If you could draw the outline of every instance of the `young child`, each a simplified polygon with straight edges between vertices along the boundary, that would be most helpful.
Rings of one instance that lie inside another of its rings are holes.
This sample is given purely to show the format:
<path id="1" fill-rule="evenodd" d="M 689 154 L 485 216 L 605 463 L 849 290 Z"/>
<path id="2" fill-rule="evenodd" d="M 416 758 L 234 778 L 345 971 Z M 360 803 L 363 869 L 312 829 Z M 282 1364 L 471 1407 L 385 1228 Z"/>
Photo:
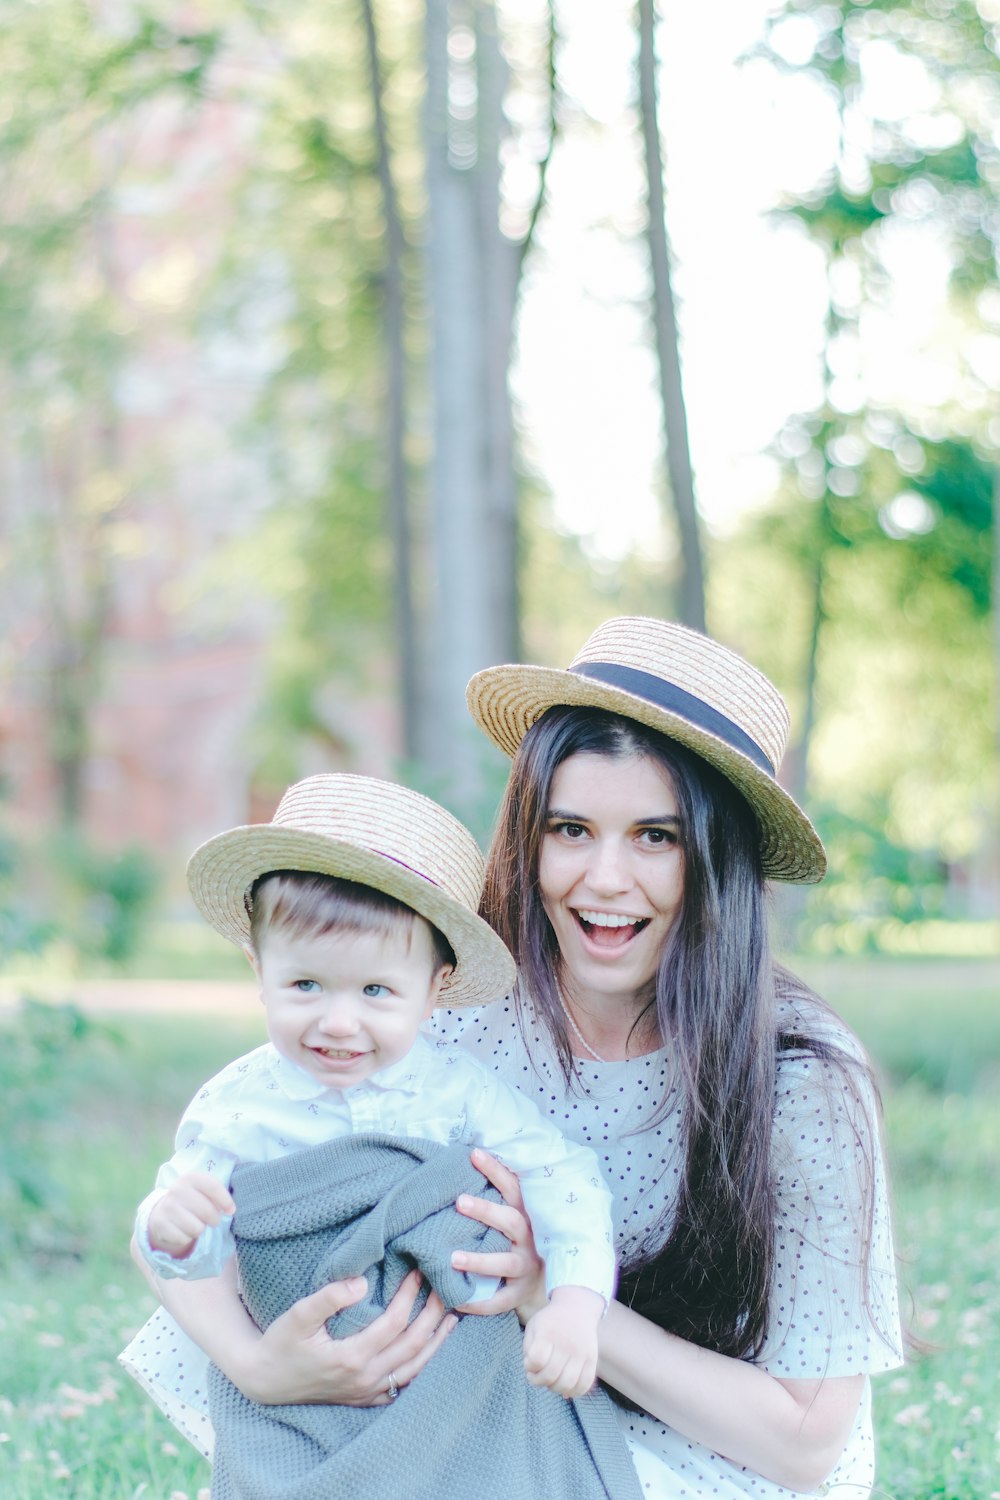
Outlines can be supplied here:
<path id="1" fill-rule="evenodd" d="M 517 1173 L 545 1267 L 549 1302 L 525 1325 L 523 1351 L 527 1379 L 570 1398 L 587 1392 L 596 1378 L 598 1324 L 615 1288 L 609 1196 L 593 1153 L 568 1142 L 528 1100 L 463 1051 L 433 1042 L 420 1031 L 436 1005 L 483 1004 L 510 991 L 515 973 L 507 948 L 477 914 L 484 866 L 469 831 L 435 803 L 398 785 L 355 776 L 323 774 L 288 789 L 271 823 L 233 829 L 197 849 L 188 866 L 189 887 L 201 912 L 219 932 L 245 949 L 256 973 L 270 1041 L 224 1068 L 200 1090 L 180 1121 L 174 1157 L 160 1169 L 155 1190 L 138 1209 L 135 1241 L 158 1276 L 216 1276 L 234 1251 L 230 1178 L 239 1163 L 268 1161 L 343 1136 L 364 1132 L 489 1148 Z M 391 1375 L 387 1398 L 394 1401 L 399 1389 Z"/>

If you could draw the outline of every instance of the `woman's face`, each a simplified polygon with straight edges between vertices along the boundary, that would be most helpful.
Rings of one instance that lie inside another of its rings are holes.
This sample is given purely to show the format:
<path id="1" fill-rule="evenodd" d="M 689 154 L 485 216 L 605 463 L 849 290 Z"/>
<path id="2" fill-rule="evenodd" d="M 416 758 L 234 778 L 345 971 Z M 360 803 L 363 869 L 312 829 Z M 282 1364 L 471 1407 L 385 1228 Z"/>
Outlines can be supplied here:
<path id="1" fill-rule="evenodd" d="M 562 958 L 561 976 L 572 997 L 584 1003 L 615 998 L 630 1006 L 655 976 L 664 944 L 681 908 L 684 884 L 684 857 L 680 842 L 680 819 L 672 781 L 658 763 L 643 756 L 613 757 L 580 752 L 561 763 L 553 778 L 538 873 L 542 903 L 557 938 Z"/>

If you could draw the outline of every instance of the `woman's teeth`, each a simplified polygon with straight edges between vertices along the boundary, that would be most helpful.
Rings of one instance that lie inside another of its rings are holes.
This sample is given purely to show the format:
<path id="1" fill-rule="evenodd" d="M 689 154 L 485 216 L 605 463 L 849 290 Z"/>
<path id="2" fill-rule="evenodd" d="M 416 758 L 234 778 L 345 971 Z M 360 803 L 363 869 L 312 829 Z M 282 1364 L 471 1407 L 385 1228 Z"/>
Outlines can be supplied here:
<path id="1" fill-rule="evenodd" d="M 601 927 L 617 928 L 640 925 L 645 919 L 631 917 L 619 914 L 581 910 L 577 913 L 581 920 L 590 925 Z"/>

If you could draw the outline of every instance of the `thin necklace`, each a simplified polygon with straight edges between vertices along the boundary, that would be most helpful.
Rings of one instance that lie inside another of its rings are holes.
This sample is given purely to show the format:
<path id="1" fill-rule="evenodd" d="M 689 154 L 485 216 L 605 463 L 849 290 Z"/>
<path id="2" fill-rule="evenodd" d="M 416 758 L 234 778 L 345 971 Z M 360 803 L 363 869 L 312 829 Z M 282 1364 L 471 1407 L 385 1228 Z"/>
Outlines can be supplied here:
<path id="1" fill-rule="evenodd" d="M 582 1033 L 560 992 L 559 997 L 563 1011 L 575 1036 L 587 1052 L 595 1061 L 604 1064 L 608 1061 L 594 1050 Z"/>

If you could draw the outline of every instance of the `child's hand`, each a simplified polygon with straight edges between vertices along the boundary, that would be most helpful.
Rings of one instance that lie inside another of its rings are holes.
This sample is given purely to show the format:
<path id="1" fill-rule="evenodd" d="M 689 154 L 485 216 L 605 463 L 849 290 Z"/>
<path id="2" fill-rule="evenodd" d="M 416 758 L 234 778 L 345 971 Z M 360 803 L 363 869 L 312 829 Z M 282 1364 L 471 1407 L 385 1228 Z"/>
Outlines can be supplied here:
<path id="1" fill-rule="evenodd" d="M 598 1326 L 605 1308 L 604 1300 L 598 1293 L 582 1287 L 561 1287 L 554 1290 L 548 1304 L 529 1319 L 524 1332 L 524 1365 L 529 1384 L 546 1387 L 567 1398 L 581 1396 L 591 1389 L 596 1379 L 598 1351 Z"/>
<path id="2" fill-rule="evenodd" d="M 173 1259 L 183 1259 L 190 1254 L 197 1240 L 207 1227 L 217 1225 L 223 1217 L 235 1212 L 235 1205 L 228 1191 L 218 1179 L 202 1172 L 189 1172 L 176 1179 L 151 1209 L 148 1224 L 148 1237 L 152 1249 L 169 1254 Z"/>

